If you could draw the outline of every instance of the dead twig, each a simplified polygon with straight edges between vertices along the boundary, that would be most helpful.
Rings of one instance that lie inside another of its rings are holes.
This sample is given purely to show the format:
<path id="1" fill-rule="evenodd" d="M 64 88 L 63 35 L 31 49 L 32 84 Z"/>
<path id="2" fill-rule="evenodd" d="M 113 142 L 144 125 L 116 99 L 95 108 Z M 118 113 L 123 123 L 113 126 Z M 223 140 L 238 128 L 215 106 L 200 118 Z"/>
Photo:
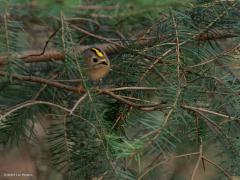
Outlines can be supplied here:
<path id="1" fill-rule="evenodd" d="M 220 166 L 215 163 L 204 156 L 202 156 L 203 159 L 214 166 L 222 172 L 228 179 L 233 180 L 232 176 Z"/>
<path id="2" fill-rule="evenodd" d="M 119 4 L 112 6 L 105 6 L 91 5 L 84 5 L 77 7 L 77 9 L 82 10 L 111 10 L 115 9 L 118 5 Z"/>
<path id="3" fill-rule="evenodd" d="M 69 114 L 72 115 L 75 110 L 82 101 L 86 98 L 88 94 L 86 92 L 84 95 L 79 98 L 79 99 L 75 104 L 71 110 Z"/>
<path id="4" fill-rule="evenodd" d="M 234 117 L 232 117 L 221 113 L 209 110 L 204 108 L 198 107 L 188 106 L 186 105 L 182 105 L 183 108 L 192 110 L 197 111 L 203 112 L 214 115 L 225 118 L 232 119 L 237 119 Z"/>
<path id="5" fill-rule="evenodd" d="M 105 89 L 108 91 L 112 91 L 110 92 L 117 91 L 132 90 L 141 90 L 139 91 L 143 90 L 150 91 L 156 91 L 160 89 L 153 87 L 139 87 L 135 86 L 137 87 L 127 87 L 113 88 Z"/>
<path id="6" fill-rule="evenodd" d="M 120 101 L 130 106 L 132 106 L 140 109 L 149 108 L 155 107 L 160 105 L 159 103 L 149 104 L 141 104 L 135 103 L 124 98 L 118 95 L 113 93 L 113 92 L 105 90 L 99 90 L 101 89 L 97 90 L 100 92 L 98 93 L 109 95 L 109 96 L 114 98 L 115 99 Z"/>
<path id="7" fill-rule="evenodd" d="M 203 157 L 203 149 L 202 140 L 200 140 L 199 155 L 199 157 L 193 171 L 191 178 L 191 180 L 194 180 L 194 178 L 196 174 L 198 168 Z"/>
<path id="8" fill-rule="evenodd" d="M 45 52 L 48 45 L 50 41 L 57 33 L 61 28 L 60 26 L 59 28 L 52 33 L 46 42 L 42 51 L 43 52 L 41 52 L 38 54 L 30 54 L 25 57 L 21 57 L 24 59 L 27 59 L 28 57 L 35 56 L 39 56 L 44 55 Z"/>
<path id="9" fill-rule="evenodd" d="M 10 110 L 7 110 L 6 113 L 1 113 L 0 116 L 0 121 L 4 119 L 8 116 L 15 112 L 16 111 L 20 109 L 28 107 L 34 105 L 39 104 L 43 104 L 58 108 L 70 113 L 72 111 L 69 109 L 64 107 L 57 104 L 51 103 L 52 102 L 42 101 L 27 101 L 23 103 L 22 103 L 17 106 L 10 108 Z"/>
<path id="10" fill-rule="evenodd" d="M 123 47 L 120 42 L 121 41 L 115 42 L 114 42 L 109 39 L 99 35 L 97 35 L 84 29 L 72 24 L 70 24 L 70 26 L 79 31 L 85 34 L 98 39 L 101 40 L 105 41 L 116 46 L 118 46 L 122 48 L 123 48 Z"/>
<path id="11" fill-rule="evenodd" d="M 83 88 L 79 87 L 75 87 L 67 85 L 54 81 L 49 80 L 42 78 L 34 76 L 30 76 L 14 74 L 7 73 L 9 72 L 0 71 L 0 76 L 4 76 L 19 80 L 24 81 L 28 81 L 36 83 L 48 85 L 54 87 L 68 91 L 76 93 L 82 93 L 86 91 Z"/>
<path id="12" fill-rule="evenodd" d="M 144 170 L 137 179 L 138 180 L 144 179 L 142 178 L 151 171 L 155 169 L 157 167 L 167 162 L 172 159 L 176 159 L 190 156 L 194 155 L 198 155 L 201 153 L 199 152 L 193 152 L 195 153 L 191 153 L 179 155 L 172 157 L 172 158 L 161 161 L 150 167 Z"/>

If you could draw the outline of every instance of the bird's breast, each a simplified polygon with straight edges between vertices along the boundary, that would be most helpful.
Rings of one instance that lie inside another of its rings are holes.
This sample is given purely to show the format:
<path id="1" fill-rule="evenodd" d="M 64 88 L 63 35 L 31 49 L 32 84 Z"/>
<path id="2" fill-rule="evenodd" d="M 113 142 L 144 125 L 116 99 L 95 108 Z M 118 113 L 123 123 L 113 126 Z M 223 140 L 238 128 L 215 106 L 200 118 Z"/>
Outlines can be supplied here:
<path id="1" fill-rule="evenodd" d="M 91 68 L 89 71 L 89 75 L 91 79 L 92 80 L 97 81 L 101 79 L 107 75 L 109 71 L 110 68 L 107 66 L 103 66 L 101 67 Z"/>

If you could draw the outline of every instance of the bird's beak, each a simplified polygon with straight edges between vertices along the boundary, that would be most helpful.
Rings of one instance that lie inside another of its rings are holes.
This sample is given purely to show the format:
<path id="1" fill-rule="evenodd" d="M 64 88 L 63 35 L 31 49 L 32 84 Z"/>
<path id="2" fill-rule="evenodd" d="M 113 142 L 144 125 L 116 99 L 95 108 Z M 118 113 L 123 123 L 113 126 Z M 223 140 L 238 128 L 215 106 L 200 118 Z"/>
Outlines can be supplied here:
<path id="1" fill-rule="evenodd" d="M 101 62 L 99 64 L 107 65 L 109 64 L 105 61 Z"/>

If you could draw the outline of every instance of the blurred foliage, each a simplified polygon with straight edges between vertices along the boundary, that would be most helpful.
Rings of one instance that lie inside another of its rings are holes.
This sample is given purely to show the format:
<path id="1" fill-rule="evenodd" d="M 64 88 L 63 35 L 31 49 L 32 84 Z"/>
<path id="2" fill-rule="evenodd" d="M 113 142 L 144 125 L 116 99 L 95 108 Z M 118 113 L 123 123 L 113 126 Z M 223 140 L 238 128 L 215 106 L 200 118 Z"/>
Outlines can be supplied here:
<path id="1" fill-rule="evenodd" d="M 223 168 L 232 175 L 238 175 L 240 165 L 239 146 L 240 90 L 239 77 L 233 72 L 230 65 L 239 62 L 238 52 L 234 51 L 226 52 L 226 49 L 231 49 L 240 42 L 239 33 L 240 5 L 238 1 L 215 1 L 205 0 L 187 1 L 168 0 L 164 1 L 150 0 L 138 0 L 80 1 L 74 0 L 60 1 L 0 0 L 0 54 L 10 54 L 7 65 L 2 70 L 9 72 L 9 76 L 0 77 L 0 142 L 5 151 L 24 141 L 32 143 L 40 149 L 46 146 L 49 163 L 49 168 L 61 174 L 63 179 L 142 179 L 178 179 L 182 176 L 191 177 L 191 172 L 181 173 L 176 167 L 178 163 L 174 160 L 172 164 L 162 163 L 178 155 L 199 152 L 201 141 L 205 152 L 216 145 L 214 157 Z M 156 87 L 157 91 L 129 90 L 113 91 L 117 96 L 135 103 L 148 104 L 153 102 L 162 104 L 155 110 L 143 109 L 128 105 L 110 96 L 103 95 L 95 91 L 96 87 L 87 77 L 81 54 L 74 54 L 72 49 L 81 45 L 91 45 L 105 43 L 101 38 L 95 38 L 77 30 L 74 26 L 109 39 L 119 41 L 127 47 L 115 54 L 109 55 L 113 70 L 104 78 L 100 88 L 125 87 Z M 43 49 L 46 40 L 50 40 L 47 49 L 55 48 L 66 53 L 65 61 L 31 64 L 23 63 L 16 55 L 22 51 L 34 48 Z M 87 91 L 86 98 L 78 105 L 73 114 L 63 110 L 64 108 L 71 109 L 82 95 L 71 93 L 52 87 L 26 81 L 18 81 L 11 77 L 11 73 L 16 73 L 28 76 L 37 76 L 57 82 L 61 82 L 73 86 L 84 85 Z M 38 133 L 35 127 L 42 124 L 43 119 L 46 124 L 44 138 L 44 143 L 39 143 Z M 140 36 L 154 40 L 141 46 L 137 40 Z M 218 173 L 213 179 L 225 179 L 224 173 Z M 215 38 L 225 33 L 232 38 L 219 39 Z M 96 9 L 85 8 L 93 4 Z M 201 34 L 205 35 L 204 41 L 199 38 Z M 184 157 L 179 164 L 185 164 Z M 55 32 L 55 37 L 48 39 Z M 195 161 L 197 155 L 190 159 Z M 40 104 L 46 101 L 50 104 Z M 42 65 L 47 68 L 42 69 Z"/>

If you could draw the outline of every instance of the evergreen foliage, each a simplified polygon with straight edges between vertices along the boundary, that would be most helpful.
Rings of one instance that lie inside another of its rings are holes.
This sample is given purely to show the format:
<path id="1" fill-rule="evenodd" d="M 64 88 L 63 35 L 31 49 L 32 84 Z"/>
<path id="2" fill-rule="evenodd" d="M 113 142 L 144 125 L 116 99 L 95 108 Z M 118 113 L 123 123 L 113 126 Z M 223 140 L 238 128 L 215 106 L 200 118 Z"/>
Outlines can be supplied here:
<path id="1" fill-rule="evenodd" d="M 222 171 L 213 179 L 223 179 L 227 176 L 240 176 L 240 147 L 239 133 L 240 107 L 240 78 L 238 72 L 234 71 L 233 65 L 239 66 L 240 1 L 219 1 L 201 0 L 180 2 L 171 0 L 164 2 L 136 0 L 131 3 L 127 1 L 100 1 L 99 5 L 110 8 L 77 10 L 84 2 L 73 1 L 57 2 L 47 1 L 31 3 L 27 1 L 2 1 L 0 8 L 0 57 L 7 57 L 7 64 L 0 66 L 0 70 L 8 73 L 0 78 L 0 143 L 5 151 L 26 141 L 40 147 L 35 128 L 43 119 L 47 122 L 46 133 L 44 144 L 47 148 L 51 163 L 51 168 L 61 173 L 64 179 L 160 179 L 167 173 L 163 167 L 161 172 L 158 167 L 167 165 L 162 163 L 181 154 L 186 159 L 188 153 L 197 153 L 190 156 L 195 158 L 200 157 L 205 163 L 209 162 L 204 150 L 216 143 L 215 156 L 221 159 L 217 164 L 226 171 L 227 175 Z M 121 41 L 125 48 L 114 54 L 109 54 L 112 70 L 103 80 L 98 89 L 96 85 L 88 79 L 81 54 L 73 52 L 74 48 L 83 45 L 90 45 L 107 43 L 102 39 L 94 37 L 80 31 L 74 27 L 79 27 L 115 42 Z M 65 53 L 65 60 L 40 63 L 24 63 L 17 53 L 34 48 L 43 49 L 46 40 L 50 40 L 46 49 L 57 49 Z M 80 83 L 86 91 L 79 94 L 48 85 L 30 81 L 16 80 L 12 74 L 38 77 L 77 87 Z M 139 37 L 150 38 L 154 39 L 143 45 L 139 43 Z M 104 95 L 100 90 L 107 91 Z M 31 44 L 31 38 L 36 40 Z M 153 89 L 145 89 L 140 87 L 147 87 Z M 54 36 L 49 38 L 54 31 Z"/>

